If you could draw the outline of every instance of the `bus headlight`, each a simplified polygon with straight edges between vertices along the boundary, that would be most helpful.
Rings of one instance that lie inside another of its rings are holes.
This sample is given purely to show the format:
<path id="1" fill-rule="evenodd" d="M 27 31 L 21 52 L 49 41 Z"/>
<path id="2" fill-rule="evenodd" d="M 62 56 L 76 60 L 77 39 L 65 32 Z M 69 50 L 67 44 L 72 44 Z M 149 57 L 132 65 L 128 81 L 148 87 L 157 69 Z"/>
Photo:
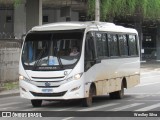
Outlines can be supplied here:
<path id="1" fill-rule="evenodd" d="M 24 78 L 24 76 L 20 75 L 19 76 L 19 80 L 23 80 Z"/>
<path id="2" fill-rule="evenodd" d="M 31 80 L 21 75 L 19 76 L 19 80 L 23 80 L 30 83 L 31 81 Z"/>
<path id="3" fill-rule="evenodd" d="M 79 73 L 66 79 L 67 82 L 72 80 L 76 80 L 80 79 L 83 73 Z"/>
<path id="4" fill-rule="evenodd" d="M 83 73 L 79 73 L 79 74 L 74 75 L 74 79 L 78 80 L 79 79 L 81 78 L 82 74 Z"/>

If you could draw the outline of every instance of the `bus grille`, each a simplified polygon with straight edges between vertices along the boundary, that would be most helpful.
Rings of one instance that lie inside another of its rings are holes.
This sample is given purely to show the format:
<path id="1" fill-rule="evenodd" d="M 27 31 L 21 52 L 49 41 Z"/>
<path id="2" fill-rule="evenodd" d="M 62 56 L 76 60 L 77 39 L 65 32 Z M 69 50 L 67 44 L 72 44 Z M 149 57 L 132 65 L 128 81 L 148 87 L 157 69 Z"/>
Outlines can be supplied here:
<path id="1" fill-rule="evenodd" d="M 57 97 L 64 96 L 64 95 L 67 91 L 56 93 L 40 93 L 32 92 L 30 91 L 31 94 L 38 97 Z"/>

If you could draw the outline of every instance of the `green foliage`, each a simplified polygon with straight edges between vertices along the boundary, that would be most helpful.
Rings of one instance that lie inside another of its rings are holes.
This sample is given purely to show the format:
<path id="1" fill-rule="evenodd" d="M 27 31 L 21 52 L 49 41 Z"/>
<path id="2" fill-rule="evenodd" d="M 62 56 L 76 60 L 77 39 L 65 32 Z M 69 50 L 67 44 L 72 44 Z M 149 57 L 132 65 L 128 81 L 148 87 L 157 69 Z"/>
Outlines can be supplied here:
<path id="1" fill-rule="evenodd" d="M 14 0 L 14 6 L 17 7 L 19 3 L 20 5 L 21 1 L 21 0 Z"/>
<path id="2" fill-rule="evenodd" d="M 19 85 L 19 82 L 17 81 L 15 82 L 11 82 L 3 83 L 0 87 L 3 87 L 5 91 L 6 90 L 18 89 Z"/>
<path id="3" fill-rule="evenodd" d="M 93 18 L 95 14 L 95 0 L 88 0 L 88 16 L 90 16 L 93 20 Z"/>
<path id="4" fill-rule="evenodd" d="M 101 16 L 101 20 L 103 21 L 110 18 L 111 17 L 120 16 L 124 16 L 129 15 L 140 14 L 145 20 L 145 18 L 150 19 L 154 19 L 154 20 L 159 18 L 160 16 L 160 0 L 100 0 Z M 95 4 L 95 0 L 88 0 L 88 15 L 92 16 L 94 19 Z"/>

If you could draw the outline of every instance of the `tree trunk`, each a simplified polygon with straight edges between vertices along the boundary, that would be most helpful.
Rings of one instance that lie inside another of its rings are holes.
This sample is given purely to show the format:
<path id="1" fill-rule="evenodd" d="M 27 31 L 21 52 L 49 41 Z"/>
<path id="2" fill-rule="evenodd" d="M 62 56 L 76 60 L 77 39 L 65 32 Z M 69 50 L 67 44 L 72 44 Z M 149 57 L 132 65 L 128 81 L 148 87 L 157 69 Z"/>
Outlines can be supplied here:
<path id="1" fill-rule="evenodd" d="M 139 21 L 135 22 L 135 29 L 138 31 L 139 39 L 140 53 L 140 59 L 142 62 L 142 53 L 141 52 L 142 46 L 143 34 L 142 29 L 142 25 L 141 21 L 137 22 Z"/>

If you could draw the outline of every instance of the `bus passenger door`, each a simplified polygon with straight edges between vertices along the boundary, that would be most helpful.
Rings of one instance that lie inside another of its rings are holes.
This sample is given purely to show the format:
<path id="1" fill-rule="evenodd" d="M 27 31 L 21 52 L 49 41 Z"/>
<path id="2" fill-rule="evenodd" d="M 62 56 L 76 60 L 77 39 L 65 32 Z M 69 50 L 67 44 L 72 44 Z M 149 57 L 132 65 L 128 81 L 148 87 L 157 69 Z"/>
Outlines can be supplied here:
<path id="1" fill-rule="evenodd" d="M 105 85 L 105 88 L 107 88 L 107 81 L 106 79 L 105 81 L 105 66 L 103 66 L 102 59 L 98 59 L 97 57 L 96 50 L 97 47 L 95 41 L 96 43 L 95 39 L 96 41 L 95 37 L 96 33 L 94 32 L 88 32 L 86 36 L 85 47 L 85 62 L 84 66 L 85 70 L 85 79 L 86 77 L 85 81 L 86 83 L 90 83 L 94 82 L 96 86 L 96 91 L 98 96 L 99 95 L 103 94 L 104 89 L 103 88 L 103 87 Z M 103 85 L 104 81 L 106 82 L 104 85 Z"/>

